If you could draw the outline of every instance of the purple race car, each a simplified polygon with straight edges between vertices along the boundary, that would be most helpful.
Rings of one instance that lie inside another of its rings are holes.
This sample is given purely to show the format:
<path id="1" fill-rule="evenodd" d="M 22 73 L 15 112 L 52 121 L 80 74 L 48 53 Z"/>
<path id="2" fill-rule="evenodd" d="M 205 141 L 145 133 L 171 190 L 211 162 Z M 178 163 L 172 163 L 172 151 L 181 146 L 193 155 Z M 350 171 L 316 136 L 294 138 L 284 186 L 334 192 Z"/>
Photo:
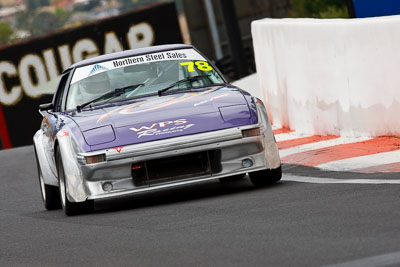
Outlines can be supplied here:
<path id="1" fill-rule="evenodd" d="M 241 179 L 248 173 L 253 185 L 262 186 L 279 181 L 282 175 L 279 154 L 269 120 L 263 103 L 246 92 L 227 83 L 215 66 L 191 45 L 164 45 L 125 51 L 92 58 L 74 64 L 63 73 L 51 104 L 40 105 L 40 112 L 44 117 L 40 129 L 34 136 L 34 145 L 38 166 L 40 185 L 45 208 L 50 210 L 62 207 L 67 215 L 93 210 L 95 200 L 108 198 L 216 179 L 223 181 Z"/>

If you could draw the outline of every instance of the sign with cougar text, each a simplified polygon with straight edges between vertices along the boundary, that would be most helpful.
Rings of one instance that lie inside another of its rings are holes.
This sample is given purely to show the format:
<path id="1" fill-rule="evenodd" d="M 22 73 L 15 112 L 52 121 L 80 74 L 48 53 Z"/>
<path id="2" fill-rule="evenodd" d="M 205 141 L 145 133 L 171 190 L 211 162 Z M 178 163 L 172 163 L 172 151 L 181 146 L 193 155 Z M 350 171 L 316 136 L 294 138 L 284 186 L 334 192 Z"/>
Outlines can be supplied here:
<path id="1" fill-rule="evenodd" d="M 94 22 L 78 27 L 27 40 L 10 46 L 0 47 L 0 111 L 0 128 L 0 149 L 31 144 L 34 132 L 39 129 L 41 118 L 37 110 L 39 104 L 51 101 L 52 96 L 44 93 L 47 91 L 54 92 L 59 75 L 72 64 L 87 58 L 119 51 L 161 44 L 182 43 L 182 39 L 179 26 L 178 19 L 174 3 L 167 3 L 129 12 L 118 16 Z"/>

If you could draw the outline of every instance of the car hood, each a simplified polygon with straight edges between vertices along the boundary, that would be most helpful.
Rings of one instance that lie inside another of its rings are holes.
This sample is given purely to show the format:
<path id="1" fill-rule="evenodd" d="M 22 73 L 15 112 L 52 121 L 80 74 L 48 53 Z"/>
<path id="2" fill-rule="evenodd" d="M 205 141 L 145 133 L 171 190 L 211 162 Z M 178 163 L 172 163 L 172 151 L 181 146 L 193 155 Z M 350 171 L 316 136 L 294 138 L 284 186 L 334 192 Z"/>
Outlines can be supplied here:
<path id="1" fill-rule="evenodd" d="M 69 114 L 70 118 L 74 120 L 83 134 L 85 141 L 90 147 L 91 151 L 108 148 L 113 148 L 133 144 L 192 134 L 211 131 L 257 123 L 257 118 L 255 106 L 250 97 L 236 87 L 218 86 L 190 91 L 169 93 L 161 96 L 154 96 L 121 102 L 115 102 L 109 105 L 98 107 L 92 110 L 87 109 Z"/>

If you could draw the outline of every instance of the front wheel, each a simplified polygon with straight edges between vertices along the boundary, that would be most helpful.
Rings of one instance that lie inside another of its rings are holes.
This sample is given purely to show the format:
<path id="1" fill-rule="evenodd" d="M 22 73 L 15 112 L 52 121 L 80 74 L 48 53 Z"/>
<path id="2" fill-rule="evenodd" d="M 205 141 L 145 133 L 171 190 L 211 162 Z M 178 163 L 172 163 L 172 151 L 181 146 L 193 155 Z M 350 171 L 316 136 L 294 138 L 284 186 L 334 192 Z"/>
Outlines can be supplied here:
<path id="1" fill-rule="evenodd" d="M 250 179 L 254 186 L 260 187 L 269 185 L 277 182 L 281 179 L 282 175 L 282 171 L 281 166 L 275 169 L 268 169 L 249 173 L 249 175 Z"/>
<path id="2" fill-rule="evenodd" d="M 89 200 L 82 202 L 77 202 L 75 203 L 68 200 L 66 188 L 66 179 L 64 169 L 62 162 L 61 154 L 59 148 L 57 150 L 57 166 L 59 185 L 59 189 L 60 195 L 61 205 L 66 215 L 70 216 L 73 215 L 89 212 L 93 211 L 94 207 L 94 202 L 93 200 Z"/>

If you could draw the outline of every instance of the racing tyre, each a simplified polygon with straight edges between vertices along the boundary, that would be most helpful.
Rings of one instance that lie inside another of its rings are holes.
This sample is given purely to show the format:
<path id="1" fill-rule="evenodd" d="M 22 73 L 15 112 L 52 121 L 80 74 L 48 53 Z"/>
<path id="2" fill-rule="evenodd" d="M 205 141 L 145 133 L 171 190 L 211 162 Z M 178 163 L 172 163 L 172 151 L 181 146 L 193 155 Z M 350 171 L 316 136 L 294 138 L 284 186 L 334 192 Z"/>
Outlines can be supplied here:
<path id="1" fill-rule="evenodd" d="M 93 211 L 94 207 L 94 201 L 92 200 L 87 200 L 83 202 L 70 202 L 67 197 L 66 188 L 66 181 L 64 169 L 62 162 L 61 154 L 59 148 L 57 150 L 57 166 L 59 185 L 59 189 L 60 195 L 61 205 L 66 215 L 69 216 L 78 214 L 87 213 Z"/>
<path id="2" fill-rule="evenodd" d="M 219 181 L 223 183 L 238 181 L 244 179 L 246 175 L 246 173 L 243 174 L 235 175 L 227 177 L 221 178 L 219 178 Z"/>
<path id="3" fill-rule="evenodd" d="M 250 179 L 254 186 L 260 187 L 269 185 L 279 181 L 281 179 L 282 175 L 282 171 L 281 166 L 275 169 L 270 169 L 253 172 L 249 173 Z"/>
<path id="4" fill-rule="evenodd" d="M 35 153 L 37 166 L 39 181 L 40 189 L 43 202 L 44 205 L 47 210 L 51 210 L 60 209 L 61 207 L 60 197 L 58 188 L 55 186 L 48 185 L 44 183 L 44 181 L 41 169 L 39 164 L 38 159 L 35 148 Z"/>

